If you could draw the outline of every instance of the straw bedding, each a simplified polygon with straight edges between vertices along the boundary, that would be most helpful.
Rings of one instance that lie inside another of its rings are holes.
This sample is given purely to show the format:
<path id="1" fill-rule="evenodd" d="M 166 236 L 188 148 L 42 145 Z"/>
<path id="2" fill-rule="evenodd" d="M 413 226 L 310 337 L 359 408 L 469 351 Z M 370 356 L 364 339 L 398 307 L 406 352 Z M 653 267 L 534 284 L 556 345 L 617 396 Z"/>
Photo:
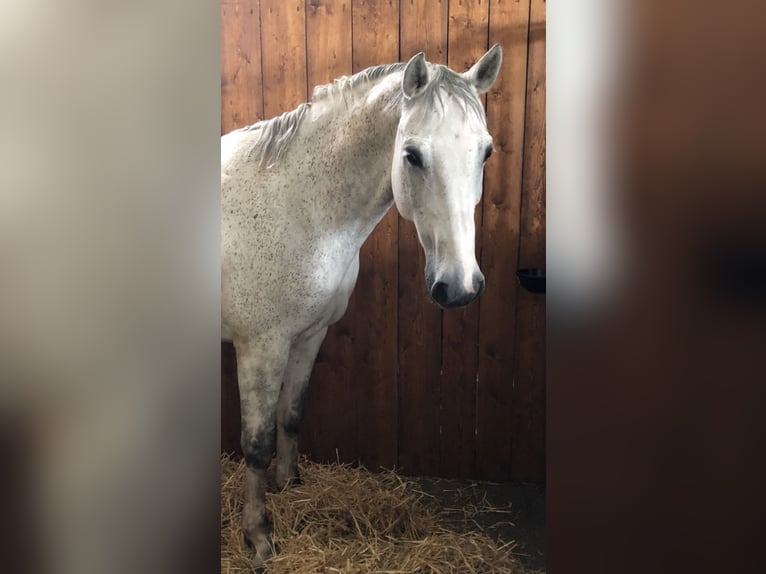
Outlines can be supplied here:
<path id="1" fill-rule="evenodd" d="M 267 493 L 267 505 L 274 525 L 274 541 L 280 551 L 268 562 L 267 573 L 272 574 L 307 574 L 328 573 L 359 574 L 517 574 L 524 571 L 511 553 L 513 543 L 499 543 L 481 531 L 475 520 L 480 513 L 509 511 L 481 505 L 473 505 L 463 509 L 444 509 L 437 504 L 434 498 L 418 490 L 418 485 L 390 472 L 374 474 L 364 469 L 339 464 L 321 465 L 302 460 L 299 467 L 304 484 L 283 491 Z M 250 552 L 244 544 L 240 527 L 244 463 L 224 455 L 221 461 L 221 524 L 222 532 L 221 573 L 254 573 Z"/>

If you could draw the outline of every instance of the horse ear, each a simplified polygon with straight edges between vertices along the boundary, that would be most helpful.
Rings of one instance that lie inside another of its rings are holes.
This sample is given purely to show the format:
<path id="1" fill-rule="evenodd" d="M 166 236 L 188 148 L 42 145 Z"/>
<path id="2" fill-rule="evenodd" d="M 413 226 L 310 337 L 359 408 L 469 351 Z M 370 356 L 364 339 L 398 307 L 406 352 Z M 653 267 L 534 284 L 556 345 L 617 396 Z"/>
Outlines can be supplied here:
<path id="1" fill-rule="evenodd" d="M 406 98 L 412 98 L 421 93 L 429 81 L 429 76 L 427 64 L 425 58 L 424 53 L 420 52 L 410 59 L 405 69 L 402 82 L 402 86 L 403 92 Z"/>
<path id="2" fill-rule="evenodd" d="M 482 94 L 488 91 L 497 78 L 502 62 L 502 49 L 499 44 L 495 44 L 488 52 L 483 55 L 479 61 L 466 72 L 462 75 L 466 80 L 474 85 L 478 93 Z"/>

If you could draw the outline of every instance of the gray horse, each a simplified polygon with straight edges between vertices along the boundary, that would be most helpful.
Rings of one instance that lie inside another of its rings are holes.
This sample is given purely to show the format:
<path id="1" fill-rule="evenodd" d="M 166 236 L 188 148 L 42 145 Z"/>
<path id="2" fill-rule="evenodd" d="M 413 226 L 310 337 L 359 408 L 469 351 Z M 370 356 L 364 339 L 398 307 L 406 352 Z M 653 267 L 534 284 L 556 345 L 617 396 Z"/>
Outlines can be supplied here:
<path id="1" fill-rule="evenodd" d="M 426 256 L 425 280 L 432 299 L 443 308 L 464 306 L 479 296 L 485 284 L 475 258 L 474 210 L 482 194 L 483 168 L 493 149 L 479 96 L 495 82 L 502 60 L 502 49 L 496 44 L 468 71 L 459 75 L 443 66 L 428 63 L 421 52 L 407 63 L 374 67 L 315 89 L 312 101 L 278 117 L 227 134 L 221 138 L 222 338 L 233 341 L 236 349 L 242 420 L 241 442 L 247 466 L 242 528 L 259 565 L 271 556 L 270 526 L 265 511 L 266 470 L 276 449 L 276 478 L 280 488 L 298 480 L 297 433 L 302 414 L 302 402 L 313 364 L 329 325 L 341 319 L 358 275 L 360 247 L 394 202 L 403 217 L 414 222 Z"/>

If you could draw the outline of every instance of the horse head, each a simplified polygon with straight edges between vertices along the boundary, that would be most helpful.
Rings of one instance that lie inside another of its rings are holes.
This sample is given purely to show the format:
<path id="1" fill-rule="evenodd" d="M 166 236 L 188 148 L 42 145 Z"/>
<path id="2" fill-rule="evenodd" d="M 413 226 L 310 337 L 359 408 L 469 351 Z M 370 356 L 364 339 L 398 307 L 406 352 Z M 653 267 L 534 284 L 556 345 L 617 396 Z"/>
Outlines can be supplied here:
<path id="1" fill-rule="evenodd" d="M 411 59 L 404 70 L 402 82 L 402 112 L 397 131 L 392 168 L 392 187 L 397 208 L 404 218 L 413 221 L 426 256 L 425 276 L 426 286 L 433 300 L 444 308 L 465 306 L 479 296 L 484 287 L 484 278 L 476 261 L 474 211 L 481 198 L 484 166 L 493 151 L 492 139 L 487 129 L 485 113 L 478 95 L 489 90 L 497 77 L 502 60 L 502 49 L 496 44 L 476 64 L 463 74 L 455 73 L 444 66 L 429 64 L 421 53 Z"/>

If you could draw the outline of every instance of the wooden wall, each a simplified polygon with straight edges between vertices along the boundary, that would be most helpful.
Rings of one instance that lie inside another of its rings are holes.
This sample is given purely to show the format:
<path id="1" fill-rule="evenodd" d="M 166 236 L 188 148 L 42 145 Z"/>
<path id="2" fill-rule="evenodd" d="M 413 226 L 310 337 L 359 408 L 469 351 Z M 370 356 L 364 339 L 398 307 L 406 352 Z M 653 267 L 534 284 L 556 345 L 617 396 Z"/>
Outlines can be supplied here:
<path id="1" fill-rule="evenodd" d="M 498 80 L 485 99 L 489 127 L 497 150 L 487 165 L 483 200 L 477 208 L 477 255 L 488 285 L 479 302 L 460 310 L 442 311 L 429 301 L 423 279 L 424 258 L 413 224 L 401 219 L 394 207 L 362 248 L 359 279 L 345 317 L 329 331 L 314 368 L 299 449 L 316 460 L 358 461 L 373 469 L 396 466 L 408 474 L 511 480 L 544 480 L 545 320 L 544 297 L 521 290 L 515 278 L 516 268 L 545 266 L 545 0 L 222 0 L 222 133 L 289 110 L 309 98 L 314 86 L 374 65 L 406 60 L 422 50 L 429 61 L 447 64 L 457 71 L 465 71 L 495 42 L 504 46 L 504 63 Z M 239 423 L 233 348 L 224 344 L 222 372 L 222 448 L 238 449 Z"/>

